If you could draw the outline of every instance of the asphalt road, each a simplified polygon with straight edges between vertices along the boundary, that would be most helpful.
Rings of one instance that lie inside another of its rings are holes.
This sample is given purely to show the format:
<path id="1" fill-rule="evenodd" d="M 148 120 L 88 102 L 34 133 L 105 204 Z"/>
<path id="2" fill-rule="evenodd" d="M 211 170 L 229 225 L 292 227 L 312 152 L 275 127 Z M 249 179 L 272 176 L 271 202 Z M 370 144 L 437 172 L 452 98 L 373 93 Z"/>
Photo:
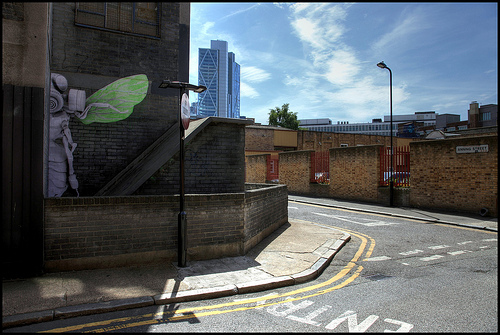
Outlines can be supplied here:
<path id="1" fill-rule="evenodd" d="M 269 291 L 217 299 L 143 308 L 56 321 L 5 330 L 5 332 L 67 331 L 167 332 L 419 332 L 498 332 L 498 299 L 497 276 L 498 250 L 497 233 L 488 231 L 390 217 L 311 205 L 289 202 L 289 217 L 335 228 L 351 234 L 351 240 L 336 256 L 330 265 L 316 280 L 302 284 Z"/>

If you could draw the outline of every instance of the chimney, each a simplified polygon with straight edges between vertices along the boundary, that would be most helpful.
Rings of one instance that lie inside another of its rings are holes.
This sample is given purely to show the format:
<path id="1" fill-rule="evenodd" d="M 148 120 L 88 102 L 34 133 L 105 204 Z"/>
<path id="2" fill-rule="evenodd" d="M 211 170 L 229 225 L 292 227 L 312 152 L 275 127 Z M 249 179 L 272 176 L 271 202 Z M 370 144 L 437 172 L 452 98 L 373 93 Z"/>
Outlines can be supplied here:
<path id="1" fill-rule="evenodd" d="M 476 101 L 472 101 L 470 105 L 470 110 L 469 108 L 468 114 L 469 128 L 475 128 L 479 127 L 479 105 Z"/>

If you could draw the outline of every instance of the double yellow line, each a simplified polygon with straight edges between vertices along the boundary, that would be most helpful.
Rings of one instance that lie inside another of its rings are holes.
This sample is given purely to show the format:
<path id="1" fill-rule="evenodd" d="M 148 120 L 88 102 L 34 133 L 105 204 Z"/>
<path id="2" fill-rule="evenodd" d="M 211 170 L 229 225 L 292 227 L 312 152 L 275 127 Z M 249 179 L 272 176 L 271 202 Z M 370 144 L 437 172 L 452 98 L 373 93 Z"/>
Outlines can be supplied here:
<path id="1" fill-rule="evenodd" d="M 348 263 L 344 268 L 333 277 L 324 282 L 281 294 L 274 294 L 262 297 L 236 301 L 228 303 L 162 312 L 158 313 L 150 313 L 138 316 L 118 318 L 48 330 L 43 332 L 66 332 L 70 331 L 93 332 L 103 332 L 135 327 L 166 323 L 167 322 L 178 321 L 207 316 L 243 311 L 275 305 L 309 298 L 337 290 L 353 282 L 360 274 L 363 269 L 363 266 L 357 264 L 364 252 L 365 254 L 364 260 L 370 257 L 375 246 L 375 240 L 367 235 L 345 228 L 326 226 L 332 228 L 344 231 L 360 239 L 361 243 L 353 258 Z M 335 286 L 329 287 L 332 284 L 348 276 L 353 271 L 351 275 L 343 281 Z M 259 302 L 286 298 L 287 299 L 259 304 Z M 305 221 L 306 222 L 318 225 L 317 223 Z M 256 304 L 251 306 L 244 306 L 249 304 Z M 235 308 L 230 307 L 242 306 Z"/>

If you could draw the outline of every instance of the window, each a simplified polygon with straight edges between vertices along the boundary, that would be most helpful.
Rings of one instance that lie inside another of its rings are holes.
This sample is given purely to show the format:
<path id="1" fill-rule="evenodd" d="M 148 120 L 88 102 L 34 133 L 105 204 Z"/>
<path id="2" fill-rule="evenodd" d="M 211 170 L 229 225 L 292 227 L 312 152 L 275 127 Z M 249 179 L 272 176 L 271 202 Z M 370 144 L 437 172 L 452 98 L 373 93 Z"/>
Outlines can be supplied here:
<path id="1" fill-rule="evenodd" d="M 159 3 L 142 3 L 120 2 L 91 2 L 87 3 L 81 2 L 76 2 L 75 21 L 76 26 L 92 27 L 105 30 L 122 32 L 142 36 L 146 36 L 160 38 L 160 7 Z"/>
<path id="2" fill-rule="evenodd" d="M 491 120 L 491 112 L 487 112 L 480 114 L 480 121 L 487 121 Z"/>

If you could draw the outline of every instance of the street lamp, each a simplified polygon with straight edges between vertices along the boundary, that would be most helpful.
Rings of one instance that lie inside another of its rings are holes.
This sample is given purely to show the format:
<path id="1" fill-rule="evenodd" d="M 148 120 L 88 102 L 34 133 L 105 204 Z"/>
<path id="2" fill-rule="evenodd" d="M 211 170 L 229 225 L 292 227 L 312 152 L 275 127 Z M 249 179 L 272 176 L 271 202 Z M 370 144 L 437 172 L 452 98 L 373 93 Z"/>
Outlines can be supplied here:
<path id="1" fill-rule="evenodd" d="M 201 93 L 208 89 L 204 86 L 198 86 L 183 82 L 165 80 L 160 84 L 159 88 L 174 88 L 179 89 L 179 104 L 180 108 L 178 118 L 180 130 L 180 208 L 178 216 L 178 264 L 181 268 L 186 266 L 187 245 L 187 215 L 184 210 L 185 196 L 185 183 L 184 164 L 185 158 L 184 149 L 185 131 L 189 126 L 190 113 L 189 108 L 189 98 L 185 91 L 193 91 L 196 93 Z"/>
<path id="2" fill-rule="evenodd" d="M 388 70 L 390 74 L 390 172 L 389 176 L 390 176 L 389 182 L 390 188 L 390 205 L 392 208 L 393 204 L 393 192 L 394 182 L 393 159 L 393 129 L 392 106 L 392 72 L 390 68 L 382 61 L 377 64 L 378 67 L 385 69 L 384 68 Z"/>

